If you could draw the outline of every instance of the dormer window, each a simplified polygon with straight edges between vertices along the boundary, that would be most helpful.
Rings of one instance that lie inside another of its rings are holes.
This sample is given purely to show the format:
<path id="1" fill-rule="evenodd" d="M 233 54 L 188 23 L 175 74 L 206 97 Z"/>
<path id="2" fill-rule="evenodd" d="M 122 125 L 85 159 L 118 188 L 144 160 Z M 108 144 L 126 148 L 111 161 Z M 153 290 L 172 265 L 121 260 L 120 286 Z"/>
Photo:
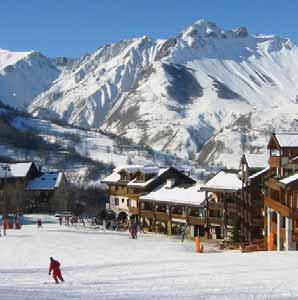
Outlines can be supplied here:
<path id="1" fill-rule="evenodd" d="M 271 156 L 279 157 L 280 155 L 280 151 L 277 149 L 272 149 L 271 152 Z"/>

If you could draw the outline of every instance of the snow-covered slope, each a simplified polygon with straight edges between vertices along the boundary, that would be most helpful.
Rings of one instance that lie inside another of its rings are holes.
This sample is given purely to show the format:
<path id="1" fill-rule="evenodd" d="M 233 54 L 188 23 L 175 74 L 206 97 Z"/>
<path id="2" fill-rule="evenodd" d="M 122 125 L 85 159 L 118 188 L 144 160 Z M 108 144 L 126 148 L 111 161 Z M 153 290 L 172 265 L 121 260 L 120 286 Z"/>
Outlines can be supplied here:
<path id="1" fill-rule="evenodd" d="M 4 103 L 16 108 L 23 109 L 38 95 L 43 91 L 49 88 L 53 81 L 58 77 L 61 72 L 61 63 L 60 67 L 55 61 L 50 59 L 35 51 L 25 52 L 13 52 L 1 49 L 0 50 L 0 100 Z"/>
<path id="2" fill-rule="evenodd" d="M 57 220 L 51 221 L 50 216 L 36 215 L 34 216 L 25 216 L 25 224 L 21 230 L 7 230 L 7 236 L 1 236 L 0 277 L 0 298 L 10 300 L 66 300 L 81 299 L 96 300 L 100 299 L 111 300 L 150 300 L 155 299 L 166 300 L 170 299 L 189 300 L 215 299 L 244 300 L 250 299 L 259 300 L 269 299 L 273 300 L 293 300 L 298 298 L 297 275 L 297 251 L 241 253 L 236 250 L 221 251 L 216 243 L 204 243 L 204 254 L 195 253 L 193 240 L 185 240 L 182 244 L 180 239 L 169 238 L 163 235 L 140 234 L 137 240 L 129 239 L 128 232 L 115 232 L 69 226 L 59 226 Z M 48 274 L 48 263 L 51 255 L 60 262 L 65 283 L 56 285 Z M 36 223 L 37 218 L 42 218 L 43 228 L 38 230 Z"/>
<path id="3" fill-rule="evenodd" d="M 97 127 L 151 146 L 158 150 L 167 151 L 181 156 L 194 158 L 208 140 L 215 137 L 225 144 L 218 133 L 226 127 L 231 127 L 240 122 L 245 115 L 252 115 L 255 121 L 262 120 L 259 116 L 268 115 L 271 110 L 277 111 L 273 118 L 278 128 L 283 122 L 279 114 L 279 107 L 288 107 L 291 120 L 295 113 L 298 100 L 298 89 L 296 85 L 298 78 L 298 48 L 289 40 L 274 36 L 252 35 L 243 27 L 232 30 L 223 30 L 213 23 L 203 20 L 199 20 L 181 32 L 177 37 L 166 40 L 155 40 L 145 37 L 120 42 L 100 48 L 94 53 L 85 57 L 70 69 L 62 73 L 49 90 L 38 96 L 29 108 L 35 115 L 61 118 L 72 124 L 88 127 Z M 264 126 L 267 131 L 273 120 L 269 118 Z M 240 145 L 239 136 L 228 135 L 230 140 L 235 138 Z M 199 158 L 207 157 L 206 153 Z M 213 162 L 208 159 L 202 162 Z M 259 127 L 257 122 L 253 127 Z"/>

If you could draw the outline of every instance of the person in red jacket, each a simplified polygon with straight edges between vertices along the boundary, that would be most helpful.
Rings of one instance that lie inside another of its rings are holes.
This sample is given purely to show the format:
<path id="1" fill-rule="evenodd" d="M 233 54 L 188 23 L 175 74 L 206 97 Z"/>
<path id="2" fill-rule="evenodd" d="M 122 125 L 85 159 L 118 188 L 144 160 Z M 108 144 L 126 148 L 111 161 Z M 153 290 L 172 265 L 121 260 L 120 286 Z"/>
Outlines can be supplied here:
<path id="1" fill-rule="evenodd" d="M 60 267 L 60 263 L 52 257 L 50 257 L 50 259 L 49 274 L 50 276 L 52 271 L 53 273 L 53 278 L 58 285 L 60 279 L 61 282 L 64 282 L 64 280 L 61 273 Z"/>

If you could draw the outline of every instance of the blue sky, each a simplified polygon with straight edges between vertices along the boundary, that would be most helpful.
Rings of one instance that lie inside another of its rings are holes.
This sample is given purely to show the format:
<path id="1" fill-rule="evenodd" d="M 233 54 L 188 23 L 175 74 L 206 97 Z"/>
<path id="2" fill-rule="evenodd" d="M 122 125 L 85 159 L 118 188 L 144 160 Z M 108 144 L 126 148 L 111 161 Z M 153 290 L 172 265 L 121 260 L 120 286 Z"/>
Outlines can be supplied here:
<path id="1" fill-rule="evenodd" d="M 251 33 L 272 33 L 282 36 L 292 38 L 297 44 L 298 40 L 298 0 L 186 0 L 0 0 L 0 48 L 23 51 L 24 50 L 37 50 L 49 56 L 64 56 L 77 57 L 93 51 L 102 45 L 120 40 L 138 36 L 148 35 L 154 38 L 165 38 L 173 36 L 196 20 L 202 18 L 216 22 L 221 27 L 229 29 L 243 25 L 247 26 Z"/>

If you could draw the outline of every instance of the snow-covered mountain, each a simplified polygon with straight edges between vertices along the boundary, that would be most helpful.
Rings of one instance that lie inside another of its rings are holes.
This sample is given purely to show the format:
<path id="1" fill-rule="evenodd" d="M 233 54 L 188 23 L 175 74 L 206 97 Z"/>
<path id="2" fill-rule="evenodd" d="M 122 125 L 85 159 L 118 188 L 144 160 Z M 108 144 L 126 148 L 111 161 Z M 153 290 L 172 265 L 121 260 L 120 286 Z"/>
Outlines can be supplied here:
<path id="1" fill-rule="evenodd" d="M 201 163 L 225 164 L 227 156 L 231 154 L 230 166 L 239 157 L 243 149 L 243 139 L 258 144 L 249 150 L 263 149 L 266 142 L 264 134 L 274 127 L 288 130 L 293 128 L 293 121 L 298 113 L 298 48 L 290 40 L 271 35 L 251 35 L 244 26 L 233 30 L 224 30 L 211 21 L 199 20 L 184 30 L 175 37 L 167 40 L 155 40 L 148 37 L 137 38 L 105 46 L 86 56 L 61 72 L 54 73 L 57 78 L 48 89 L 39 94 L 31 103 L 29 110 L 36 116 L 62 119 L 72 124 L 87 127 L 96 127 L 131 139 L 135 142 L 145 143 L 158 150 L 177 154 L 183 157 L 198 158 Z"/>
<path id="2" fill-rule="evenodd" d="M 5 103 L 13 107 L 23 109 L 32 102 L 32 100 L 42 92 L 49 88 L 55 79 L 57 79 L 62 70 L 73 61 L 65 58 L 50 59 L 44 56 L 40 53 L 35 51 L 23 52 L 13 52 L 6 50 L 0 49 L 0 100 Z"/>

